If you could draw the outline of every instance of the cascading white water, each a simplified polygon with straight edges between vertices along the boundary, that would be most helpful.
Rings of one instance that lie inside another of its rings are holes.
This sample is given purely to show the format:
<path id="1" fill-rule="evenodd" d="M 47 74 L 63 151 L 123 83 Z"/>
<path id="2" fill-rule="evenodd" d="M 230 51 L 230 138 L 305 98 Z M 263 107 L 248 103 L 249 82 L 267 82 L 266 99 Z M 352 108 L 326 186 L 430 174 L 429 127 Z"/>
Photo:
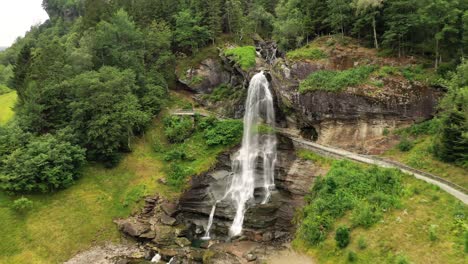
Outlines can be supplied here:
<path id="1" fill-rule="evenodd" d="M 223 198 L 217 201 L 213 207 L 209 219 L 206 233 L 204 238 L 209 240 L 209 230 L 211 227 L 217 203 L 229 196 L 236 210 L 235 216 L 229 232 L 231 237 L 241 234 L 247 202 L 254 199 L 254 193 L 255 187 L 264 187 L 265 194 L 262 200 L 262 204 L 267 203 L 271 195 L 271 191 L 274 187 L 274 170 L 276 159 L 276 137 L 274 132 L 275 118 L 272 93 L 269 89 L 269 83 L 262 71 L 253 76 L 250 82 L 247 99 L 245 104 L 244 127 L 242 143 L 241 149 L 237 152 L 233 162 L 232 168 L 234 173 L 230 186 Z M 258 159 L 262 159 L 263 163 L 263 172 L 260 176 L 257 169 Z M 257 176 L 261 178 L 262 186 L 255 186 Z"/>

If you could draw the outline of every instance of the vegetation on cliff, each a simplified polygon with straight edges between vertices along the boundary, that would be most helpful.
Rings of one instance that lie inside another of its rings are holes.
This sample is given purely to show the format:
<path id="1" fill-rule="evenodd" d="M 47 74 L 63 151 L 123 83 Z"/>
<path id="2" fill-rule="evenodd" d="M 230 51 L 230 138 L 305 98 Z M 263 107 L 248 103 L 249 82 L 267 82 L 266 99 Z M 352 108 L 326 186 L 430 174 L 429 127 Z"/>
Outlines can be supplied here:
<path id="1" fill-rule="evenodd" d="M 324 167 L 331 167 L 330 171 L 312 189 L 308 203 L 299 217 L 300 226 L 296 238 L 293 242 L 294 247 L 313 255 L 319 263 L 425 263 L 432 262 L 439 263 L 463 263 L 466 258 L 466 247 L 468 230 L 467 223 L 468 209 L 462 203 L 436 187 L 394 170 L 383 169 L 352 163 L 348 161 L 333 161 L 327 158 L 319 157 L 315 154 L 303 150 L 298 154 L 302 158 L 312 160 Z M 345 243 L 347 238 L 343 230 L 349 228 L 349 244 Z M 368 176 L 371 180 L 361 180 Z M 436 250 L 440 254 L 433 254 Z"/>
<path id="2" fill-rule="evenodd" d="M 224 52 L 226 56 L 232 56 L 235 62 L 244 70 L 248 70 L 255 66 L 256 51 L 254 46 L 243 46 L 241 47 L 237 47 L 229 49 L 228 49 Z"/>

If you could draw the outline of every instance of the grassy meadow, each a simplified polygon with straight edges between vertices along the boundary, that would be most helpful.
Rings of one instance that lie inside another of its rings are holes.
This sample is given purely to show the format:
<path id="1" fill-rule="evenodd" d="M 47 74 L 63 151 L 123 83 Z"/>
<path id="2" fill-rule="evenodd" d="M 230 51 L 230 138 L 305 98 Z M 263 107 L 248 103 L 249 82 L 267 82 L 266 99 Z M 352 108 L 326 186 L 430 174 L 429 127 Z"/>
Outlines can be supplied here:
<path id="1" fill-rule="evenodd" d="M 150 129 L 140 138 L 135 139 L 132 145 L 133 152 L 125 156 L 117 167 L 108 169 L 98 164 L 90 164 L 84 169 L 82 177 L 70 188 L 50 194 L 25 195 L 35 203 L 32 210 L 24 214 L 16 213 L 11 207 L 12 201 L 18 197 L 0 193 L 0 231 L 3 235 L 0 241 L 0 263 L 16 264 L 33 263 L 60 263 L 68 259 L 78 252 L 85 250 L 94 245 L 110 241 L 119 241 L 120 235 L 112 219 L 129 216 L 133 212 L 140 209 L 142 203 L 141 198 L 147 195 L 158 194 L 170 199 L 176 197 L 182 190 L 158 183 L 158 179 L 164 178 L 167 164 L 162 153 L 154 151 L 153 147 L 156 141 L 160 144 L 167 145 L 161 120 L 170 111 L 166 109 L 155 120 Z M 225 148 L 221 147 L 208 148 L 202 143 L 200 135 L 195 135 L 189 139 L 189 144 L 200 148 L 195 159 L 183 165 L 191 166 L 195 175 L 207 169 L 215 162 L 217 154 Z M 172 100 L 171 106 L 176 107 L 185 100 L 178 97 Z M 0 103 L 0 111 L 4 112 L 5 105 Z"/>

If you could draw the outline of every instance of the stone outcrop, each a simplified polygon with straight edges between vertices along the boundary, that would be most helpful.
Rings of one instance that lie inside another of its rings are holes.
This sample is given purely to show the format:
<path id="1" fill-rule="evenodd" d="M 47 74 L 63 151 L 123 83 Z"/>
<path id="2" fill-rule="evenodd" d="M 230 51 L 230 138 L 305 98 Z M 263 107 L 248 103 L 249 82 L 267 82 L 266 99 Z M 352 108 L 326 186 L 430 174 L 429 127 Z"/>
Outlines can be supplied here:
<path id="1" fill-rule="evenodd" d="M 188 88 L 196 93 L 201 94 L 208 94 L 212 92 L 214 88 L 215 88 L 221 84 L 231 83 L 231 74 L 226 70 L 224 68 L 220 59 L 208 58 L 200 63 L 197 67 L 189 68 L 185 72 L 178 74 L 178 78 L 179 82 L 185 84 Z"/>
<path id="2" fill-rule="evenodd" d="M 303 206 L 303 197 L 308 191 L 316 176 L 323 175 L 326 171 L 308 161 L 297 159 L 292 143 L 286 138 L 280 138 L 277 161 L 275 171 L 275 181 L 276 189 L 272 194 L 270 201 L 266 204 L 261 204 L 263 197 L 263 190 L 261 182 L 257 182 L 255 192 L 255 201 L 250 203 L 245 214 L 244 225 L 244 234 L 248 239 L 256 241 L 270 241 L 288 237 L 293 233 L 294 227 L 292 221 L 296 210 Z M 204 234 L 210 212 L 215 202 L 223 197 L 231 181 L 231 156 L 233 152 L 221 154 L 218 160 L 218 164 L 210 171 L 192 179 L 189 189 L 180 198 L 181 219 L 189 225 L 195 226 L 199 236 Z M 227 234 L 235 213 L 228 197 L 217 204 L 214 223 L 210 232 L 213 237 L 224 238 Z M 256 169 L 261 173 L 263 164 L 259 163 Z"/>
<path id="3" fill-rule="evenodd" d="M 200 76 L 211 76 L 215 80 L 223 80 L 219 82 L 211 82 L 207 81 L 192 89 L 203 94 L 210 94 L 214 86 L 223 83 L 235 86 L 234 91 L 247 88 L 251 76 L 260 70 L 266 70 L 275 97 L 278 125 L 299 128 L 305 138 L 315 140 L 319 143 L 343 148 L 365 154 L 379 154 L 395 144 L 396 140 L 385 137 L 386 132 L 431 118 L 435 113 L 437 103 L 443 92 L 422 82 L 408 80 L 402 76 L 395 75 L 371 77 L 371 82 L 379 83 L 379 87 L 367 84 L 347 88 L 340 92 L 312 91 L 305 93 L 299 93 L 299 84 L 312 73 L 319 70 L 343 70 L 363 65 L 386 66 L 406 66 L 416 63 L 415 58 L 403 58 L 397 59 L 378 57 L 375 50 L 360 47 L 347 38 L 342 45 L 331 38 L 323 38 L 316 43 L 329 56 L 325 59 L 313 60 L 287 60 L 276 48 L 274 43 L 256 40 L 258 56 L 256 68 L 245 72 L 236 66 L 227 58 L 220 56 L 219 65 L 208 71 L 204 61 L 195 72 Z M 210 103 L 203 95 L 197 95 L 198 103 L 225 116 L 239 118 L 243 115 L 244 96 L 234 100 L 228 99 Z M 224 79 L 218 76 L 226 76 Z"/>

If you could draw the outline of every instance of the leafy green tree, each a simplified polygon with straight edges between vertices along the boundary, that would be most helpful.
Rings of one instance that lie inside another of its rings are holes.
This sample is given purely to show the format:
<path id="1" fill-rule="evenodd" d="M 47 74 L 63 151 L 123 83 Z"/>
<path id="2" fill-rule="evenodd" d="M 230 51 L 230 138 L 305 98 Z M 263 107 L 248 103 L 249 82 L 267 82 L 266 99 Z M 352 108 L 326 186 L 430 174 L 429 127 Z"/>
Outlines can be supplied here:
<path id="1" fill-rule="evenodd" d="M 2 176 L 0 176 L 0 187 L 5 190 L 16 193 L 21 192 L 48 192 L 67 187 L 73 184 L 79 175 L 80 169 L 84 163 L 85 159 L 85 150 L 80 147 L 65 141 L 61 141 L 49 134 L 34 138 L 24 146 L 15 150 L 3 160 L 3 165 L 1 168 Z"/>
<path id="2" fill-rule="evenodd" d="M 9 86 L 10 84 L 10 80 L 13 76 L 13 66 L 9 64 L 7 66 L 0 64 L 0 85 Z"/>
<path id="3" fill-rule="evenodd" d="M 278 41 L 280 47 L 284 49 L 291 49 L 296 47 L 302 44 L 304 40 L 304 34 L 305 26 L 304 22 L 305 18 L 302 13 L 300 9 L 298 0 L 281 0 L 278 5 L 276 9 L 277 19 L 274 24 L 274 36 Z"/>
<path id="4" fill-rule="evenodd" d="M 121 71 L 115 68 L 109 67 L 103 67 L 98 72 L 92 71 L 81 74 L 68 81 L 62 83 L 62 88 L 71 92 L 74 99 L 68 106 L 71 114 L 71 119 L 70 123 L 79 138 L 82 145 L 88 149 L 88 155 L 90 159 L 115 162 L 118 155 L 118 150 L 125 150 L 130 148 L 130 141 L 135 131 L 139 131 L 147 125 L 150 119 L 149 115 L 142 111 L 137 98 L 132 92 L 135 88 L 135 74 L 130 70 Z"/>
<path id="5" fill-rule="evenodd" d="M 391 1 L 386 1 L 385 4 L 383 19 L 385 23 L 385 31 L 382 36 L 383 40 L 382 44 L 387 48 L 394 50 L 398 50 L 398 55 L 400 58 L 411 45 L 409 43 L 413 34 L 419 26 L 419 19 L 417 14 L 418 4 L 410 0 L 395 0 Z"/>
<path id="6" fill-rule="evenodd" d="M 12 87 L 17 91 L 19 98 L 20 102 L 25 97 L 26 81 L 32 58 L 31 49 L 30 45 L 25 45 L 21 50 L 18 55 L 14 66 L 13 73 Z"/>
<path id="7" fill-rule="evenodd" d="M 442 111 L 441 116 L 441 125 L 434 148 L 435 153 L 437 157 L 444 161 L 456 163 L 464 167 L 468 167 L 468 62 L 465 61 L 462 65 L 459 66 L 457 72 L 452 77 L 449 83 L 449 91 L 442 101 L 440 105 Z"/>
<path id="8" fill-rule="evenodd" d="M 222 1 L 220 0 L 212 0 L 210 1 L 205 1 L 206 7 L 205 6 L 206 12 L 206 19 L 205 17 L 206 24 L 210 34 L 210 37 L 214 44 L 215 39 L 218 35 L 222 33 L 222 9 L 221 11 L 222 5 Z"/>
<path id="9" fill-rule="evenodd" d="M 119 9 L 111 18 L 109 22 L 105 21 L 101 21 L 96 25 L 96 29 L 93 38 L 94 43 L 95 61 L 94 65 L 98 68 L 104 65 L 117 67 L 121 69 L 131 69 L 138 73 L 143 72 L 143 58 L 144 54 L 143 49 L 144 39 L 142 33 L 128 15 L 123 9 Z"/>
<path id="10" fill-rule="evenodd" d="M 258 33 L 263 36 L 270 37 L 273 30 L 273 26 L 274 16 L 263 6 L 259 4 L 254 4 L 251 8 L 248 14 L 248 21 L 249 21 L 251 25 L 250 27 L 254 33 Z"/>
<path id="11" fill-rule="evenodd" d="M 374 47 L 378 49 L 379 47 L 377 34 L 376 23 L 376 16 L 379 12 L 378 9 L 382 7 L 383 1 L 384 0 L 354 0 L 353 4 L 357 14 L 360 15 L 370 16 L 371 17 L 372 25 L 374 40 Z"/>
<path id="12" fill-rule="evenodd" d="M 174 39 L 178 46 L 183 49 L 187 50 L 191 49 L 193 51 L 197 50 L 201 46 L 207 42 L 210 37 L 208 29 L 204 26 L 200 26 L 200 17 L 192 13 L 192 10 L 186 9 L 179 12 L 175 15 L 176 27 L 174 33 Z"/>
<path id="13" fill-rule="evenodd" d="M 244 27 L 243 22 L 243 16 L 244 16 L 242 7 L 242 3 L 238 0 L 226 0 L 225 5 L 225 16 L 227 23 L 227 29 L 229 33 L 232 33 L 236 35 L 240 39 L 242 39 L 243 35 L 243 31 Z"/>
<path id="14" fill-rule="evenodd" d="M 422 8 L 417 11 L 420 18 L 420 22 L 425 25 L 425 29 L 432 37 L 434 45 L 433 51 L 435 59 L 434 66 L 436 70 L 442 61 L 442 56 L 441 49 L 445 48 L 447 53 L 451 52 L 449 47 L 456 47 L 460 30 L 460 29 L 457 25 L 462 11 L 458 7 L 459 3 L 458 0 L 431 0 L 424 2 L 425 4 Z"/>
<path id="15" fill-rule="evenodd" d="M 326 0 L 327 5 L 328 9 L 328 17 L 326 20 L 334 32 L 338 33 L 339 31 L 343 35 L 345 35 L 347 31 L 347 25 L 349 25 L 352 19 L 351 6 L 350 2 L 347 0 Z"/>
<path id="16" fill-rule="evenodd" d="M 147 82 L 158 85 L 166 85 L 158 81 L 170 78 L 173 75 L 174 71 L 175 58 L 171 50 L 173 34 L 168 24 L 164 22 L 159 22 L 153 21 L 149 27 L 144 32 L 145 40 L 144 38 L 145 52 L 145 65 L 149 73 L 146 77 Z"/>

